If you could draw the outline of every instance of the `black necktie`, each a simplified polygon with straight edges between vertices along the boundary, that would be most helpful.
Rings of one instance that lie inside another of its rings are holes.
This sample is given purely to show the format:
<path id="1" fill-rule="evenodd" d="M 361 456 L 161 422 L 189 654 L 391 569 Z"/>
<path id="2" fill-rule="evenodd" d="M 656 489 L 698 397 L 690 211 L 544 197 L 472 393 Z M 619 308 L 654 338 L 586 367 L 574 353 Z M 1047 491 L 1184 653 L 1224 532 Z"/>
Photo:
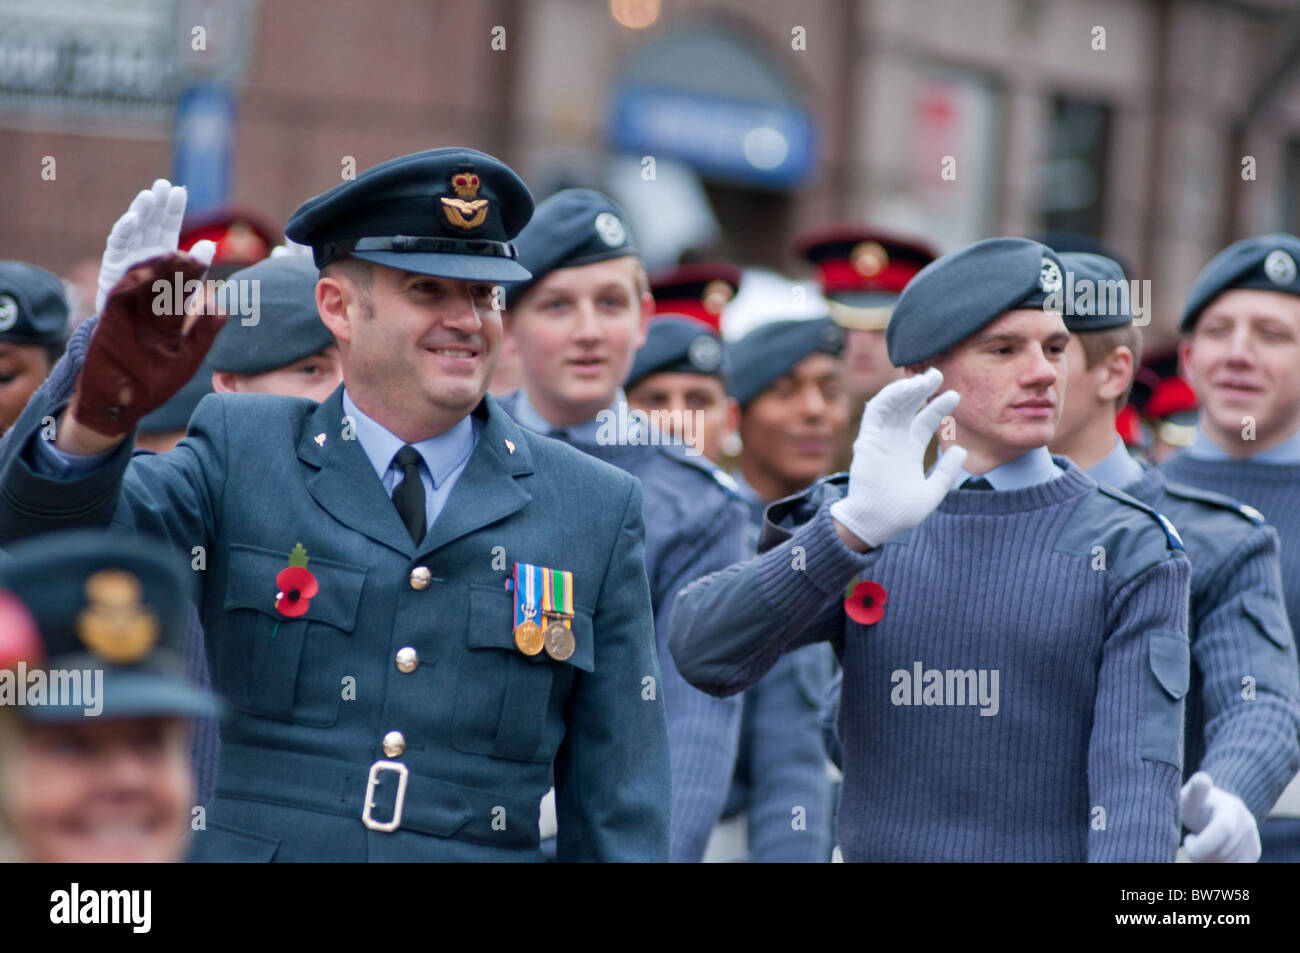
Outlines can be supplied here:
<path id="1" fill-rule="evenodd" d="M 983 477 L 975 477 L 962 484 L 961 488 L 973 490 L 993 490 L 993 488 L 988 480 Z"/>
<path id="2" fill-rule="evenodd" d="M 420 455 L 414 447 L 407 445 L 396 453 L 395 462 L 403 474 L 403 479 L 393 492 L 392 499 L 404 523 L 414 542 L 418 544 L 422 540 L 425 533 L 425 498 L 424 489 L 419 470 Z"/>

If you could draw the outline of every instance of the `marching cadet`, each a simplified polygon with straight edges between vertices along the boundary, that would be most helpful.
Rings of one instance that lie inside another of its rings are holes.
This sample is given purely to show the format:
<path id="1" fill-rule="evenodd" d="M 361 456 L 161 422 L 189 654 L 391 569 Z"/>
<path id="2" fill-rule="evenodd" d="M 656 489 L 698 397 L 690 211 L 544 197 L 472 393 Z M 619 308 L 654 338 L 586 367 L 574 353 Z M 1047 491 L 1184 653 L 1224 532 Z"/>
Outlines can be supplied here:
<path id="1" fill-rule="evenodd" d="M 646 532 L 645 560 L 654 610 L 668 729 L 672 784 L 671 860 L 698 861 L 722 809 L 734 765 L 740 718 L 740 699 L 718 700 L 692 688 L 677 673 L 666 650 L 669 615 L 676 593 L 684 584 L 753 553 L 753 534 L 730 477 L 662 434 L 637 426 L 621 388 L 637 348 L 644 342 L 651 303 L 645 273 L 621 210 L 601 192 L 578 189 L 561 191 L 544 201 L 518 239 L 520 263 L 532 273 L 531 280 L 508 286 L 506 324 L 519 349 L 526 385 L 501 403 L 523 427 L 558 438 L 635 476 L 643 489 Z M 585 485 L 581 487 L 582 507 L 591 505 Z"/>
<path id="2" fill-rule="evenodd" d="M 1125 289 L 1128 281 L 1117 262 L 1096 254 L 1064 253 L 1060 256 L 1077 295 L 1092 286 L 1096 305 L 1067 309 L 1063 317 L 1072 336 L 1067 348 L 1068 385 L 1060 422 L 1050 446 L 1054 452 L 1068 457 L 1099 482 L 1122 490 L 1171 518 L 1184 541 L 1191 565 L 1190 639 L 1192 663 L 1184 757 L 1183 820 L 1190 833 L 1185 844 L 1190 859 L 1197 862 L 1254 862 L 1260 858 L 1258 819 L 1262 819 L 1300 768 L 1300 672 L 1280 586 L 1277 535 L 1254 509 L 1214 493 L 1170 483 L 1157 469 L 1134 461 L 1113 428 L 1115 409 L 1125 401 L 1141 351 L 1141 337 L 1124 293 L 1109 300 L 1101 289 Z"/>
<path id="3" fill-rule="evenodd" d="M 0 265 L 0 434 L 9 429 L 62 354 L 67 333 L 68 307 L 62 284 L 56 276 L 36 266 L 14 261 L 2 261 Z"/>
<path id="4" fill-rule="evenodd" d="M 740 408 L 727 392 L 728 367 L 723 342 L 719 336 L 698 321 L 666 315 L 652 319 L 647 330 L 645 343 L 637 352 L 624 386 L 629 406 L 648 415 L 651 423 L 681 443 L 697 448 L 706 459 L 721 466 L 726 446 L 736 433 Z"/>
<path id="5" fill-rule="evenodd" d="M 769 508 L 766 518 L 789 536 L 755 559 L 700 580 L 680 593 L 670 642 L 676 662 L 690 682 L 719 696 L 748 687 L 769 670 L 782 653 L 819 640 L 832 640 L 843 663 L 844 692 L 839 724 L 845 770 L 836 833 L 847 860 L 1173 860 L 1177 849 L 1184 693 L 1188 690 L 1188 562 L 1168 521 L 1135 500 L 1104 487 L 1046 449 L 1058 419 L 1068 335 L 1060 316 L 1042 305 L 1062 285 L 1061 263 L 1048 247 L 1022 239 L 991 239 L 936 260 L 911 281 L 894 310 L 887 336 L 891 361 L 913 376 L 886 386 L 867 406 L 848 476 Z M 945 451 L 928 477 L 921 471 L 926 445 L 937 430 Z M 921 407 L 945 379 L 954 389 Z"/>
<path id="6" fill-rule="evenodd" d="M 114 288 L 81 360 L 70 354 L 22 418 L 1 478 L 14 490 L 0 510 L 0 542 L 70 524 L 105 524 L 165 539 L 189 557 L 202 552 L 200 611 L 209 642 L 214 685 L 229 701 L 218 782 L 191 857 L 201 860 L 538 860 L 538 806 L 553 773 L 557 796 L 559 860 L 666 860 L 669 793 L 667 743 L 661 700 L 644 688 L 659 681 L 643 546 L 640 487 L 634 479 L 516 425 L 486 393 L 502 331 L 493 286 L 528 277 L 511 242 L 532 214 L 532 196 L 513 170 L 480 151 L 447 147 L 385 162 L 298 207 L 286 230 L 291 239 L 311 246 L 322 276 L 316 288 L 317 311 L 339 344 L 344 383 L 323 402 L 259 394 L 217 394 L 201 403 L 185 439 L 171 453 L 130 459 L 124 443 L 139 417 L 193 373 L 221 324 L 221 317 L 155 318 L 142 293 L 159 276 L 196 277 L 203 264 L 155 244 Z M 46 413 L 61 414 L 55 443 L 39 439 L 36 423 Z"/>
<path id="7" fill-rule="evenodd" d="M 934 250 L 924 243 L 895 236 L 876 229 L 853 225 L 835 225 L 811 230 L 795 240 L 795 249 L 817 270 L 817 280 L 826 299 L 831 319 L 845 330 L 844 361 L 844 384 L 848 399 L 849 419 L 845 441 L 837 450 L 835 471 L 847 469 L 852 455 L 851 439 L 858 431 L 865 403 L 887 384 L 902 375 L 890 362 L 884 336 L 893 306 L 909 280 L 936 257 Z"/>
<path id="8" fill-rule="evenodd" d="M 835 450 L 843 443 L 848 414 L 841 356 L 846 332 L 828 319 L 776 321 L 757 327 L 731 346 L 732 391 L 741 408 L 741 449 L 738 481 L 756 526 L 761 526 L 763 510 L 772 501 L 799 493 L 831 470 Z M 784 654 L 766 675 L 745 691 L 740 748 L 730 810 L 746 809 L 747 858 L 754 862 L 823 862 L 831 855 L 832 791 L 822 743 L 821 708 L 835 666 L 829 645 L 817 643 Z"/>
<path id="9" fill-rule="evenodd" d="M 1170 480 L 1228 496 L 1256 508 L 1276 529 L 1281 541 L 1282 585 L 1292 632 L 1300 631 L 1300 471 L 1300 319 L 1300 238 L 1285 234 L 1271 234 L 1244 240 L 1226 248 L 1207 265 L 1195 281 L 1181 320 L 1180 364 L 1201 406 L 1193 443 L 1160 465 Z M 1264 861 L 1300 861 L 1300 783 L 1291 783 L 1261 829 Z"/>
<path id="10" fill-rule="evenodd" d="M 181 676 L 180 648 L 192 579 L 180 560 L 157 546 L 100 529 L 53 533 L 13 546 L 0 576 L 0 686 L 7 682 L 15 691 L 0 691 L 0 855 L 29 862 L 173 862 L 182 860 L 192 824 L 192 775 L 188 757 L 189 720 L 215 711 L 213 698 Z M 32 687 L 44 683 L 39 696 Z"/>

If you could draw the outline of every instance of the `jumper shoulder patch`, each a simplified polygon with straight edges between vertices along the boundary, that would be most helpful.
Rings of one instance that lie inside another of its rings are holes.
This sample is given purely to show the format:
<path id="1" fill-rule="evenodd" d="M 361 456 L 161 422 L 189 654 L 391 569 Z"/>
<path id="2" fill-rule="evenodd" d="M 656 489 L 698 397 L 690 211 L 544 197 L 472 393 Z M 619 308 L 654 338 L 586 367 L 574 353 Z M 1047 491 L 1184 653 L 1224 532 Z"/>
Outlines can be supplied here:
<path id="1" fill-rule="evenodd" d="M 1174 525 L 1170 520 L 1151 507 L 1121 491 L 1099 483 L 1098 488 L 1101 493 L 1120 502 L 1138 509 L 1147 514 L 1159 525 L 1166 537 L 1170 548 L 1176 550 L 1184 550 L 1184 545 L 1182 539 Z"/>
<path id="2" fill-rule="evenodd" d="M 1266 518 L 1254 507 L 1240 502 L 1228 496 L 1178 483 L 1168 482 L 1165 487 L 1166 492 L 1178 498 L 1202 503 L 1233 512 L 1257 526 L 1267 524 Z"/>

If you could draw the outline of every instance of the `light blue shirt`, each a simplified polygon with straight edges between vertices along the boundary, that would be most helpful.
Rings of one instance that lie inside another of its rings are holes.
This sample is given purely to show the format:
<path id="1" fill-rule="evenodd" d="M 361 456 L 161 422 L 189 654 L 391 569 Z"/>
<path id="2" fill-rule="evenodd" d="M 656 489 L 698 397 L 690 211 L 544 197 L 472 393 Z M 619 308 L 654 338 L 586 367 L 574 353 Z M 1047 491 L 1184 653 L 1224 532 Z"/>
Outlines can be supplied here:
<path id="1" fill-rule="evenodd" d="M 1108 455 L 1085 472 L 1096 481 L 1121 490 L 1141 479 L 1143 475 L 1143 469 L 1130 455 L 1122 440 L 1117 436 L 1115 446 Z"/>
<path id="2" fill-rule="evenodd" d="M 619 415 L 627 416 L 631 411 L 627 404 L 625 392 L 620 388 L 612 405 L 605 410 L 615 415 L 612 421 L 603 423 L 604 410 L 588 421 L 575 425 L 561 427 L 548 420 L 530 401 L 525 389 L 520 389 L 514 409 L 514 415 L 516 422 L 535 432 L 549 436 L 554 436 L 577 443 L 600 445 L 614 442 L 607 438 L 612 434 L 617 441 L 619 430 Z M 640 431 L 638 421 L 630 418 L 624 428 L 629 443 L 639 442 Z"/>
<path id="3" fill-rule="evenodd" d="M 478 419 L 469 414 L 443 434 L 412 444 L 424 462 L 419 471 L 425 493 L 426 527 L 433 526 L 456 482 L 471 457 L 482 428 Z M 395 463 L 395 456 L 407 443 L 358 409 L 345 389 L 342 398 L 343 414 L 353 420 L 356 437 L 389 497 L 403 480 L 403 474 Z"/>
<path id="4" fill-rule="evenodd" d="M 1269 449 L 1261 451 L 1246 458 L 1255 462 L 1291 465 L 1300 464 L 1300 430 L 1282 443 Z M 1189 456 L 1198 459 L 1214 461 L 1232 461 L 1238 459 L 1233 457 L 1206 435 L 1198 424 L 1196 428 L 1193 442 L 1185 451 Z"/>
<path id="5" fill-rule="evenodd" d="M 975 475 L 963 468 L 957 481 L 955 487 L 959 487 L 968 480 L 981 476 L 989 482 L 995 491 L 1001 491 L 1021 489 L 1053 480 L 1063 475 L 1064 471 L 1052 460 L 1051 455 L 1046 447 L 1038 447 L 1013 460 L 999 466 L 981 475 Z"/>

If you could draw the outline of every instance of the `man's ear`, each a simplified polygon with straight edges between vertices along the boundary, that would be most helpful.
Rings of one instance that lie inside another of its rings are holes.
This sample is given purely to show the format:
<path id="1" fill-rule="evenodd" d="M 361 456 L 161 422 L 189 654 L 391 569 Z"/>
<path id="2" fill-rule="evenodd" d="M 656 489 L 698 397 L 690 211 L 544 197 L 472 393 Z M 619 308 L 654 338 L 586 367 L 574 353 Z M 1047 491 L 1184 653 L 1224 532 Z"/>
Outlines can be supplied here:
<path id="1" fill-rule="evenodd" d="M 238 381 L 239 375 L 223 371 L 213 371 L 212 376 L 212 384 L 214 392 L 219 393 L 230 393 L 239 392 Z"/>
<path id="2" fill-rule="evenodd" d="M 1178 366 L 1177 364 L 1176 372 L 1185 379 L 1190 380 L 1188 377 L 1188 369 L 1192 347 L 1192 339 L 1190 335 L 1185 335 L 1179 338 L 1177 349 Z"/>
<path id="3" fill-rule="evenodd" d="M 331 276 L 321 276 L 315 287 L 315 297 L 318 313 L 322 321 L 338 342 L 351 342 L 351 319 L 348 306 L 356 302 L 357 290 L 354 284 L 344 276 Z"/>
<path id="4" fill-rule="evenodd" d="M 1132 382 L 1134 367 L 1133 355 L 1128 347 L 1120 346 L 1112 350 L 1105 359 L 1106 376 L 1098 388 L 1097 397 L 1100 401 L 1111 402 L 1116 400 L 1127 391 Z"/>

